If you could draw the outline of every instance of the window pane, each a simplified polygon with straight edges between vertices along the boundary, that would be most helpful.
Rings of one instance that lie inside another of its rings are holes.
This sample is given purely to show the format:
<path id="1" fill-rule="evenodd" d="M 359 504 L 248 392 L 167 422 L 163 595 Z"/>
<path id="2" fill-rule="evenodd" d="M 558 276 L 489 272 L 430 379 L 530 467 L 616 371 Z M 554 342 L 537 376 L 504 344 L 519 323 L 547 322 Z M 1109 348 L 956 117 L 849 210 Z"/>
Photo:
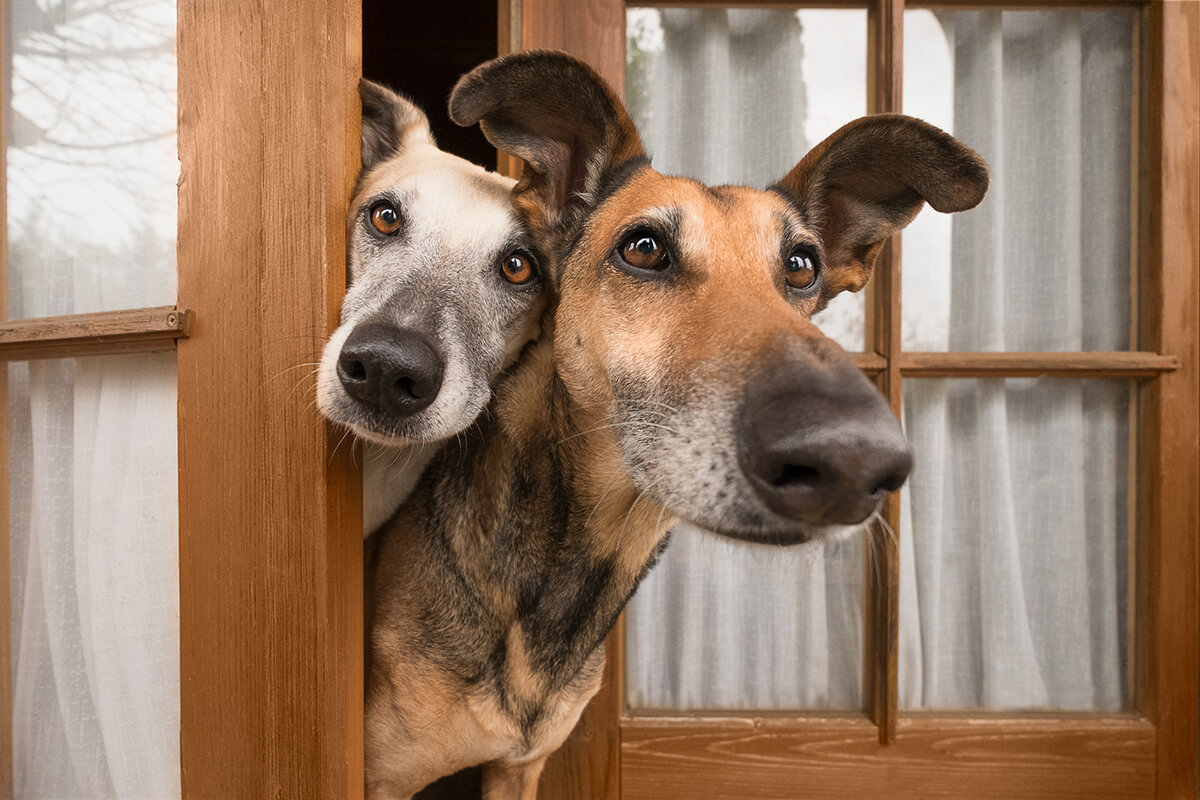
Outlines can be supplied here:
<path id="1" fill-rule="evenodd" d="M 10 92 L 7 114 L 7 189 L 9 318 L 21 318 L 173 304 L 176 298 L 175 257 L 176 187 L 179 171 L 176 144 L 175 4 L 170 0 L 14 0 L 7 4 Z"/>
<path id="2" fill-rule="evenodd" d="M 17 797 L 178 797 L 180 793 L 176 373 L 174 353 L 39 361 L 9 365 L 10 491 L 14 784 Z M 169 0 L 17 0 L 6 4 L 8 95 L 7 121 L 8 311 L 14 319 L 175 303 L 176 156 L 175 4 Z"/>
<path id="3" fill-rule="evenodd" d="M 180 792 L 176 374 L 174 353 L 18 362 L 9 366 L 10 503 L 12 604 L 13 744 L 15 796 L 26 798 L 99 797 L 178 797 Z"/>
<path id="4" fill-rule="evenodd" d="M 630 705 L 641 708 L 860 708 L 862 556 L 858 538 L 825 548 L 781 550 L 736 543 L 681 526 L 662 560 L 639 589 L 627 613 L 626 683 Z M 627 20 L 627 96 L 630 109 L 660 172 L 693 176 L 709 183 L 741 183 L 764 188 L 785 174 L 814 144 L 866 109 L 866 12 L 861 10 L 840 11 L 629 9 Z M 820 316 L 817 323 L 849 350 L 863 350 L 863 297 L 845 294 Z"/>
<path id="5" fill-rule="evenodd" d="M 901 499 L 900 703 L 907 708 L 946 709 L 962 708 L 1118 711 L 1128 703 L 1127 595 L 1129 516 L 1129 428 L 1131 384 L 1120 381 L 1053 379 L 909 379 L 904 382 L 904 422 L 916 456 L 916 466 Z"/>
<path id="6" fill-rule="evenodd" d="M 1125 350 L 1130 348 L 1132 215 L 1131 198 L 1133 50 L 1135 11 L 1123 9 L 1108 11 L 908 11 L 904 19 L 904 110 L 950 131 L 982 154 L 991 167 L 992 187 L 979 208 L 956 216 L 922 213 L 903 235 L 903 347 L 910 350 L 1031 351 Z"/>
<path id="7" fill-rule="evenodd" d="M 815 544 L 784 548 L 738 543 L 682 525 L 675 529 L 665 556 L 639 588 L 626 613 L 626 698 L 631 708 L 701 709 L 706 708 L 822 708 L 855 709 L 861 708 L 863 559 L 861 536 L 830 545 Z"/>
<path id="8" fill-rule="evenodd" d="M 866 10 L 630 9 L 627 13 L 626 102 L 658 171 L 697 178 L 709 184 L 742 184 L 763 188 L 785 175 L 809 149 L 845 123 L 866 113 Z M 822 330 L 851 352 L 864 350 L 864 295 L 843 293 L 813 320 Z"/>

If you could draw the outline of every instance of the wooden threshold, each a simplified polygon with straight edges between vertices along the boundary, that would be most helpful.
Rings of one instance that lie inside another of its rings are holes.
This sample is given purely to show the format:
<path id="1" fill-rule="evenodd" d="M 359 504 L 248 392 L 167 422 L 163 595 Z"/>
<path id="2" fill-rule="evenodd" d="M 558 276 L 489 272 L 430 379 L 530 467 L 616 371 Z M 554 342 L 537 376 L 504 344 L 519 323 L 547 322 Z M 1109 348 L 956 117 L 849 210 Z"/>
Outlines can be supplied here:
<path id="1" fill-rule="evenodd" d="M 750 8 L 773 9 L 866 9 L 872 0 L 795 0 L 791 2 L 784 0 L 704 0 L 668 0 L 664 2 L 657 2 L 653 0 L 627 0 L 625 6 L 630 7 L 673 8 L 714 8 L 721 9 L 734 8 L 741 9 Z"/>
<path id="2" fill-rule="evenodd" d="M 1180 361 L 1176 356 L 1145 352 L 1069 352 L 1065 353 L 1043 352 L 906 352 L 898 356 L 900 370 L 907 377 L 1036 377 L 1041 376 L 1087 378 L 1151 378 L 1178 369 Z"/>
<path id="3" fill-rule="evenodd" d="M 908 0 L 905 8 L 914 9 L 958 10 L 1097 10 L 1104 11 L 1123 8 L 1135 9 L 1145 6 L 1144 0 L 1047 0 L 1043 1 L 1037 0 L 976 0 Z"/>
<path id="4" fill-rule="evenodd" d="M 792 720 L 754 719 L 626 719 L 622 725 L 622 800 L 667 800 L 687 798 L 781 800 L 799 797 L 833 800 L 849 797 L 1018 799 L 1023 798 L 1120 798 L 1153 796 L 1156 732 L 1150 721 L 1129 717 L 1066 719 L 1022 718 L 972 719 L 923 717 L 898 719 L 895 743 L 881 745 L 875 726 L 865 719 Z"/>
<path id="5" fill-rule="evenodd" d="M 193 314 L 170 306 L 157 307 L 0 322 L 0 359 L 5 361 L 103 355 L 136 352 L 155 352 L 174 349 L 176 340 L 189 336 Z"/>

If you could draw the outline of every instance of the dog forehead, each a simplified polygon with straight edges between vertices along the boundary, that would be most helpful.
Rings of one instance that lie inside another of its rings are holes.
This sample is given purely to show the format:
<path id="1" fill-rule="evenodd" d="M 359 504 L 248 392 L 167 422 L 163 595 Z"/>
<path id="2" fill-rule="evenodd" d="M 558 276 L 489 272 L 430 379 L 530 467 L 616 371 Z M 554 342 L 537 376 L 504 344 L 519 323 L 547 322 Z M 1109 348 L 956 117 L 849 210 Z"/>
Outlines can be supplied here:
<path id="1" fill-rule="evenodd" d="M 398 194 L 406 200 L 401 210 L 410 231 L 418 236 L 436 236 L 444 244 L 456 240 L 465 245 L 495 249 L 513 237 L 520 223 L 511 204 L 511 189 L 516 182 L 428 144 L 405 149 L 402 154 L 379 165 L 363 177 L 352 207 L 359 208 L 385 193 Z"/>
<path id="2" fill-rule="evenodd" d="M 663 175 L 647 168 L 632 176 L 625 184 L 613 192 L 588 220 L 591 238 L 602 246 L 611 234 L 642 222 L 671 229 L 663 231 L 673 237 L 683 259 L 701 269 L 723 263 L 765 259 L 775 261 L 786 238 L 815 238 L 806 228 L 798 210 L 776 193 L 735 185 L 710 186 L 689 178 Z"/>

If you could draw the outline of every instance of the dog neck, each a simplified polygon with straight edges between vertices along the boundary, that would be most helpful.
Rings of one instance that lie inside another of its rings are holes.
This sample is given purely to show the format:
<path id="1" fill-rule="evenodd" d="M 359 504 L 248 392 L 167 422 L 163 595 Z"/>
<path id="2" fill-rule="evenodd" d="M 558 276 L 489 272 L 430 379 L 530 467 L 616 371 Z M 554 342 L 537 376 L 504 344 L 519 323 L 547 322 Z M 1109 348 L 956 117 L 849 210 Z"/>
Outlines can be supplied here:
<path id="1" fill-rule="evenodd" d="M 464 598 L 457 620 L 470 616 L 472 647 L 480 657 L 478 636 L 487 630 L 487 663 L 477 663 L 475 679 L 496 681 L 521 725 L 533 724 L 551 697 L 576 682 L 595 654 L 634 590 L 661 550 L 673 518 L 661 505 L 639 492 L 623 465 L 615 429 L 605 409 L 586 409 L 572 399 L 554 365 L 552 336 L 533 344 L 515 369 L 501 382 L 491 409 L 467 435 L 447 446 L 432 464 L 412 500 L 423 536 L 436 537 L 432 561 L 452 561 L 459 585 L 473 595 L 470 610 Z M 454 654 L 461 664 L 467 651 Z"/>

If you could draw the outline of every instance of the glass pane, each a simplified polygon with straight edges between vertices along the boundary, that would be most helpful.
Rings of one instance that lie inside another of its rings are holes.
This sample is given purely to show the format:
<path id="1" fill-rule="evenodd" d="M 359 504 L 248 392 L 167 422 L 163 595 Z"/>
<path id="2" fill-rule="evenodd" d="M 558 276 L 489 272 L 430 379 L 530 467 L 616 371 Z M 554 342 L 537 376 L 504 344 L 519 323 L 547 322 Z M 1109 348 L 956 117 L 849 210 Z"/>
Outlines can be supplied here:
<path id="1" fill-rule="evenodd" d="M 9 318 L 22 318 L 173 304 L 176 298 L 175 257 L 176 203 L 179 168 L 176 145 L 175 3 L 171 0 L 14 0 L 7 4 L 10 92 L 7 113 L 7 190 Z"/>
<path id="2" fill-rule="evenodd" d="M 834 544 L 778 548 L 734 542 L 682 525 L 675 529 L 665 556 L 639 588 L 626 613 L 626 684 L 628 705 L 634 709 L 817 708 L 857 709 L 861 707 L 863 560 L 861 536 Z"/>
<path id="3" fill-rule="evenodd" d="M 765 187 L 783 176 L 809 149 L 845 123 L 866 113 L 866 10 L 630 9 L 627 13 L 626 102 L 659 172 L 690 176 L 711 184 L 731 183 Z M 814 320 L 822 330 L 851 352 L 864 350 L 864 295 L 846 293 L 836 298 Z"/>
<path id="4" fill-rule="evenodd" d="M 12 616 L 13 744 L 15 796 L 26 798 L 105 797 L 178 797 L 180 793 L 176 373 L 174 353 L 18 362 L 9 366 L 9 436 Z"/>
<path id="5" fill-rule="evenodd" d="M 857 708 L 861 706 L 862 553 L 858 538 L 834 546 L 786 550 L 737 543 L 681 526 L 662 560 L 637 592 L 627 614 L 626 686 L 630 705 L 637 708 Z M 714 183 L 739 183 L 765 187 L 786 173 L 814 144 L 866 109 L 866 11 L 629 9 L 627 19 L 627 99 L 657 169 Z M 862 295 L 844 295 L 820 316 L 817 323 L 849 350 L 864 349 Z"/>
<path id="6" fill-rule="evenodd" d="M 909 379 L 904 382 L 904 422 L 916 456 L 916 467 L 901 497 L 900 703 L 905 708 L 944 709 L 968 708 L 1121 711 L 1129 699 L 1127 630 L 1130 509 L 1128 486 L 1131 385 L 1121 381 L 1053 379 Z"/>
<path id="7" fill-rule="evenodd" d="M 14 787 L 19 798 L 180 796 L 176 371 L 174 353 L 39 361 L 9 365 L 10 489 Z M 33 317 L 175 303 L 176 157 L 175 3 L 167 0 L 15 0 L 6 4 L 8 79 L 7 138 L 8 308 L 10 317 Z"/>
<path id="8" fill-rule="evenodd" d="M 1131 188 L 1134 9 L 1105 11 L 908 11 L 904 19 L 904 111 L 947 129 L 982 154 L 989 163 L 993 182 L 987 198 L 976 210 L 951 216 L 925 211 L 903 234 L 903 348 L 910 350 L 1069 351 L 1130 349 L 1132 192 Z"/>

